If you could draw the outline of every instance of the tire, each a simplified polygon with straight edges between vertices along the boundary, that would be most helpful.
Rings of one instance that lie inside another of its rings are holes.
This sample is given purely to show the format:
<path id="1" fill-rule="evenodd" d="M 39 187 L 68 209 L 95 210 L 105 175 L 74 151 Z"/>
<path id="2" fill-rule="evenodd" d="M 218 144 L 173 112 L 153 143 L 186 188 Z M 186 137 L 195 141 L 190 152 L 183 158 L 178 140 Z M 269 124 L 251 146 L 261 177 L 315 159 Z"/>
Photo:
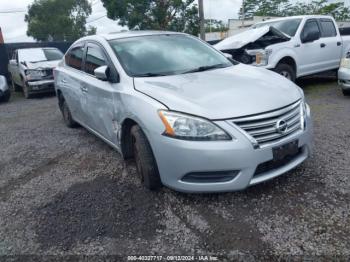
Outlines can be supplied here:
<path id="1" fill-rule="evenodd" d="M 12 90 L 16 92 L 21 92 L 22 90 L 21 86 L 17 85 L 14 81 L 12 75 L 11 76 L 11 82 Z"/>
<path id="2" fill-rule="evenodd" d="M 295 82 L 296 78 L 296 73 L 294 69 L 291 65 L 282 63 L 279 63 L 276 67 L 274 71 L 279 74 L 285 77 L 290 80 L 290 81 Z"/>
<path id="3" fill-rule="evenodd" d="M 11 94 L 10 90 L 8 90 L 8 93 L 7 91 L 3 98 L 3 102 L 8 102 L 10 100 Z"/>
<path id="4" fill-rule="evenodd" d="M 0 103 L 3 102 L 8 102 L 10 99 L 11 92 L 10 94 L 9 89 L 8 92 L 4 92 L 0 90 Z"/>
<path id="5" fill-rule="evenodd" d="M 65 125 L 70 128 L 74 128 L 78 126 L 78 123 L 73 120 L 75 119 L 73 119 L 69 108 L 66 102 L 67 101 L 63 101 L 62 106 L 62 114 Z"/>
<path id="6" fill-rule="evenodd" d="M 28 87 L 24 81 L 23 82 L 23 93 L 25 98 L 28 99 L 32 98 L 32 96 L 29 92 Z"/>
<path id="7" fill-rule="evenodd" d="M 162 187 L 162 185 L 158 169 L 152 150 L 148 141 L 145 135 L 139 126 L 135 125 L 131 129 L 131 133 L 133 148 L 134 159 L 135 159 L 137 171 L 140 176 L 144 186 L 150 190 L 156 190 Z"/>
<path id="8" fill-rule="evenodd" d="M 348 89 L 342 89 L 342 92 L 344 96 L 350 96 L 350 90 Z"/>

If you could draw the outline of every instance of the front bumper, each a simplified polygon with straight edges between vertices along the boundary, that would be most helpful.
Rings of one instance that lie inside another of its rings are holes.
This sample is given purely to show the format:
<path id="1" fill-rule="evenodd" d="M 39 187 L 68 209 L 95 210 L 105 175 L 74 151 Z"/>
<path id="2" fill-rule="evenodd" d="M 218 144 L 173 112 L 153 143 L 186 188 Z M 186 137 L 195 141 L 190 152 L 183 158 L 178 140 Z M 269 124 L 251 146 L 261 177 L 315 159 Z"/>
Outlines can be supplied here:
<path id="1" fill-rule="evenodd" d="M 215 122 L 237 139 L 230 141 L 215 141 L 210 142 L 186 141 L 174 139 L 168 137 L 156 135 L 149 137 L 163 184 L 178 191 L 195 193 L 216 192 L 225 192 L 245 189 L 249 186 L 254 185 L 278 176 L 296 167 L 309 157 L 312 151 L 312 124 L 309 112 L 306 118 L 306 128 L 303 132 L 301 130 L 271 146 L 255 149 L 249 139 L 238 129 L 224 121 Z M 268 162 L 273 159 L 273 155 L 272 148 L 278 146 L 285 144 L 298 139 L 298 145 L 301 152 L 284 165 L 272 170 L 255 175 L 257 169 L 260 164 Z M 186 174 L 197 173 L 207 173 L 220 174 L 220 172 L 234 172 L 237 171 L 237 175 L 230 181 L 210 183 L 202 183 L 184 182 L 183 178 Z"/>
<path id="2" fill-rule="evenodd" d="M 52 92 L 55 90 L 54 87 L 54 81 L 53 79 L 49 79 L 49 80 L 30 81 L 27 82 L 28 90 L 31 93 L 37 93 Z"/>
<path id="3" fill-rule="evenodd" d="M 342 67 L 338 70 L 338 82 L 340 86 L 341 86 L 343 90 L 350 90 L 350 69 Z"/>

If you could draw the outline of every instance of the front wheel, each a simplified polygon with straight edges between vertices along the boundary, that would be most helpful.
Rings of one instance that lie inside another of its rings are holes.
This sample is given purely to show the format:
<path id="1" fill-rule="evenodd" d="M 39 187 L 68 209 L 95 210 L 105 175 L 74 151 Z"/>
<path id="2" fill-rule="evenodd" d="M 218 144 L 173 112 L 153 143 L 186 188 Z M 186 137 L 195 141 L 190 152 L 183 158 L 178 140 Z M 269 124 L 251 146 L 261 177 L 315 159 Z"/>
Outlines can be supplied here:
<path id="1" fill-rule="evenodd" d="M 296 78 L 296 73 L 294 69 L 291 65 L 282 63 L 281 63 L 277 65 L 274 71 L 279 74 L 283 76 L 293 82 L 295 82 Z"/>
<path id="2" fill-rule="evenodd" d="M 139 126 L 136 125 L 131 128 L 131 134 L 133 146 L 133 151 L 134 157 L 136 164 L 137 171 L 140 176 L 143 183 L 144 183 L 145 187 L 151 190 L 155 190 L 159 189 L 162 185 L 158 169 L 152 150 L 148 141 L 145 135 Z"/>
<path id="3" fill-rule="evenodd" d="M 14 80 L 11 74 L 11 80 L 12 90 L 16 92 L 21 92 L 22 90 L 22 88 L 14 82 Z"/>
<path id="4" fill-rule="evenodd" d="M 25 98 L 28 99 L 32 97 L 32 96 L 29 92 L 29 90 L 27 85 L 23 80 L 23 93 Z"/>
<path id="5" fill-rule="evenodd" d="M 63 117 L 64 122 L 67 127 L 72 128 L 77 127 L 78 125 L 78 123 L 73 120 L 75 119 L 73 119 L 69 108 L 66 102 L 67 101 L 63 101 L 61 109 Z"/>

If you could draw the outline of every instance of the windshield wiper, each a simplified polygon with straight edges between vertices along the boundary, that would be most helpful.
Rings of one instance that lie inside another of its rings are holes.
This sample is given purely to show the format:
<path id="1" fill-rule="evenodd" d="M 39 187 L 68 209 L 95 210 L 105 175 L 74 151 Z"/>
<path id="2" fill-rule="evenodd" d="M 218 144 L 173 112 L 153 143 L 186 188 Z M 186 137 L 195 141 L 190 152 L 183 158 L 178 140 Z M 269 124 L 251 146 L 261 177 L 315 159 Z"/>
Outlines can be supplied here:
<path id="1" fill-rule="evenodd" d="M 152 77 L 163 76 L 167 76 L 166 74 L 158 73 L 143 73 L 141 74 L 137 74 L 133 76 L 136 77 Z"/>
<path id="2" fill-rule="evenodd" d="M 32 63 L 45 62 L 49 60 L 40 60 L 38 61 L 30 61 L 30 63 Z"/>
<path id="3" fill-rule="evenodd" d="M 192 73 L 197 72 L 201 72 L 210 70 L 218 68 L 223 68 L 227 67 L 227 65 L 222 63 L 221 64 L 217 64 L 208 66 L 203 66 L 193 69 L 183 72 L 182 74 Z"/>

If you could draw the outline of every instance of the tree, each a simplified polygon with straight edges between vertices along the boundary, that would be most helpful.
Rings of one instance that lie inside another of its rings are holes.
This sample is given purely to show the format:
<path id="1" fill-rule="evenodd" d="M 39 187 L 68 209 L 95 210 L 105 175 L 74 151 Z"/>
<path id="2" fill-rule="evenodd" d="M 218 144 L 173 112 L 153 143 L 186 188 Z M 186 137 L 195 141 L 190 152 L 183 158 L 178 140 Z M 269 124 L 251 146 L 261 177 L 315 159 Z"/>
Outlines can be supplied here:
<path id="1" fill-rule="evenodd" d="M 226 26 L 223 22 L 224 21 L 212 19 L 206 19 L 205 22 L 205 31 L 208 32 L 224 32 L 228 30 L 227 24 Z"/>
<path id="2" fill-rule="evenodd" d="M 283 11 L 288 4 L 290 0 L 244 0 L 240 9 L 239 14 L 240 19 L 246 18 L 244 19 L 250 18 L 255 15 L 256 16 L 283 16 Z M 244 9 L 244 14 L 243 12 Z"/>
<path id="3" fill-rule="evenodd" d="M 127 26 L 131 29 L 150 30 L 148 29 L 157 30 L 168 30 L 186 32 L 197 36 L 199 32 L 199 25 L 198 8 L 194 0 L 102 0 L 104 6 L 107 10 L 107 16 L 112 19 L 119 20 L 119 24 L 123 26 Z"/>
<path id="4" fill-rule="evenodd" d="M 344 2 L 333 2 L 331 3 L 327 0 L 314 0 L 309 3 L 300 2 L 296 2 L 288 0 L 244 0 L 238 16 L 242 19 L 244 15 L 245 18 L 255 16 L 286 16 L 314 14 L 325 15 L 331 15 L 337 20 L 350 20 L 350 8 L 345 6 Z"/>
<path id="5" fill-rule="evenodd" d="M 28 24 L 27 35 L 32 37 L 39 41 L 73 41 L 83 36 L 96 33 L 96 28 L 92 27 L 86 27 L 86 19 L 92 12 L 91 6 L 88 0 L 35 0 L 34 3 L 28 6 L 28 14 L 25 15 L 25 20 Z"/>

